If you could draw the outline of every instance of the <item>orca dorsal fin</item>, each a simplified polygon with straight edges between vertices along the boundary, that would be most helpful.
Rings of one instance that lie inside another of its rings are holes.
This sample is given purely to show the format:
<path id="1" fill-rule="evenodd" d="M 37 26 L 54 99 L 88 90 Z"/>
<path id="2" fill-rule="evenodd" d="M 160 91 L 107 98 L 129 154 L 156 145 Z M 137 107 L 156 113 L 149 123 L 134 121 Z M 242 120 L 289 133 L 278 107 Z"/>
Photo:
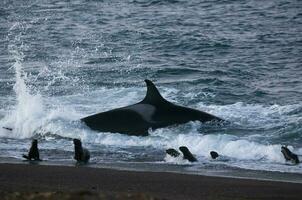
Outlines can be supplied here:
<path id="1" fill-rule="evenodd" d="M 157 104 L 163 103 L 167 103 L 168 101 L 163 98 L 156 87 L 153 82 L 147 79 L 145 80 L 147 87 L 147 92 L 145 97 L 142 101 L 142 103 Z"/>

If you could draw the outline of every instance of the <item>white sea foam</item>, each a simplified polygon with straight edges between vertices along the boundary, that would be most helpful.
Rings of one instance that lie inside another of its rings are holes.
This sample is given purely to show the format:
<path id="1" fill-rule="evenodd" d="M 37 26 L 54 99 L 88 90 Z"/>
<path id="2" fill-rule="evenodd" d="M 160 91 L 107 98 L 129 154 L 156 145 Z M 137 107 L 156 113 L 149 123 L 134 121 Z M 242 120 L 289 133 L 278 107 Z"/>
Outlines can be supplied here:
<path id="1" fill-rule="evenodd" d="M 38 120 L 34 120 L 40 118 L 43 113 L 43 106 L 41 96 L 37 94 L 35 95 L 31 95 L 25 83 L 26 77 L 26 73 L 23 73 L 22 69 L 23 53 L 17 50 L 19 48 L 10 46 L 9 49 L 13 56 L 15 60 L 15 62 L 13 66 L 15 70 L 15 79 L 16 81 L 14 86 L 14 90 L 16 94 L 17 102 L 15 109 L 8 114 L 5 118 L 1 120 L 1 125 L 8 127 L 13 128 L 13 135 L 21 138 L 28 137 L 28 135 L 23 133 L 32 133 L 37 127 L 41 125 Z"/>
<path id="2" fill-rule="evenodd" d="M 182 165 L 188 165 L 188 164 L 192 165 L 193 164 L 189 161 L 184 159 L 183 158 L 182 156 L 174 157 L 167 154 L 164 159 L 165 161 L 165 162 L 173 164 Z"/>
<path id="3" fill-rule="evenodd" d="M 213 150 L 219 152 L 219 154 L 232 158 L 240 160 L 265 160 L 269 162 L 278 162 L 283 163 L 284 159 L 280 151 L 281 147 L 281 144 L 261 144 L 251 141 L 243 140 L 236 136 L 220 134 L 216 135 L 204 135 L 196 133 L 183 134 L 173 133 L 172 129 L 167 128 L 165 129 L 159 129 L 151 133 L 151 135 L 146 137 L 126 136 L 128 135 L 105 133 L 96 133 L 92 132 L 85 134 L 79 135 L 83 140 L 90 143 L 122 147 L 151 146 L 155 148 L 162 149 L 173 148 L 177 149 L 181 146 L 187 146 L 191 151 L 191 152 L 199 157 L 209 157 L 209 152 Z M 296 151 L 302 151 L 299 149 L 293 149 Z"/>
<path id="4" fill-rule="evenodd" d="M 216 115 L 220 115 L 222 118 L 229 119 L 243 123 L 256 124 L 257 126 L 267 124 L 268 122 L 271 123 L 279 122 L 287 119 L 285 114 L 286 114 L 302 106 L 301 104 L 289 105 L 283 105 L 285 106 L 278 105 L 274 105 L 266 106 L 258 104 L 246 104 L 242 102 L 238 102 L 233 104 L 220 106 L 214 105 L 206 105 L 203 103 L 198 103 L 198 108 L 205 111 L 210 112 Z"/>

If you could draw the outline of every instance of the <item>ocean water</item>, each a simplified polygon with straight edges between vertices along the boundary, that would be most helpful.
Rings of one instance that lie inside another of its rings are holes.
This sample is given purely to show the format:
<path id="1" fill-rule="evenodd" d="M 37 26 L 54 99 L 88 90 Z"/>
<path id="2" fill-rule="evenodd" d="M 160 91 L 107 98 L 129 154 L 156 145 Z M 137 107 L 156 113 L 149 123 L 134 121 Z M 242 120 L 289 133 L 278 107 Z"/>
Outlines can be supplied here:
<path id="1" fill-rule="evenodd" d="M 231 174 L 240 176 L 241 171 L 256 177 L 260 174 L 275 173 L 302 182 L 302 164 L 294 165 L 285 161 L 280 151 L 281 145 L 286 145 L 302 158 L 302 3 L 298 0 L 284 0 L 268 1 L 246 0 L 239 1 L 225 0 L 192 1 L 176 0 L 94 0 L 59 1 L 55 0 L 31 0 L 27 1 L 3 0 L 0 3 L 0 126 L 11 127 L 13 132 L 0 128 L 0 162 L 22 162 L 22 154 L 27 152 L 33 138 L 38 139 L 42 164 L 74 165 L 72 138 L 79 138 L 90 151 L 92 158 L 89 166 L 156 171 L 171 171 L 179 173 L 210 174 L 226 176 Z M 218 126 L 194 122 L 150 131 L 147 137 L 128 136 L 116 133 L 95 132 L 83 125 L 78 119 L 92 114 L 135 103 L 143 99 L 146 92 L 144 78 L 154 81 L 163 96 L 171 102 L 208 112 L 231 122 L 227 125 Z M 164 154 L 166 148 L 177 148 L 183 145 L 187 146 L 199 161 L 193 164 L 178 158 L 172 158 Z M 215 161 L 211 160 L 209 154 L 213 149 L 223 156 Z"/>

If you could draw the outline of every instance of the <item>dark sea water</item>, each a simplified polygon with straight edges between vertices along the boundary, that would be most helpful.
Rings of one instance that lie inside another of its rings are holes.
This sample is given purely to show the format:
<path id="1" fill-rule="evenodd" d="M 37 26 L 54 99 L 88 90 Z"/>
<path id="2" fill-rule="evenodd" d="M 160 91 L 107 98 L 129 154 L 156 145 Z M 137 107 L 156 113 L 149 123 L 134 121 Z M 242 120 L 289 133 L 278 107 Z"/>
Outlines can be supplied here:
<path id="1" fill-rule="evenodd" d="M 225 0 L 191 1 L 175 0 L 105 0 L 101 1 L 83 0 L 68 1 L 36 0 L 21 1 L 13 0 L 1 0 L 0 5 L 0 126 L 12 127 L 14 131 L 0 130 L 0 162 L 20 162 L 22 153 L 26 153 L 33 138 L 39 139 L 40 156 L 45 160 L 44 164 L 74 165 L 72 138 L 80 138 L 85 146 L 91 151 L 92 159 L 90 165 L 96 167 L 109 167 L 157 171 L 176 171 L 180 173 L 202 173 L 228 175 L 230 171 L 234 174 L 245 170 L 254 175 L 269 172 L 288 172 L 283 176 L 300 177 L 298 181 L 302 182 L 302 164 L 294 165 L 285 161 L 280 151 L 281 145 L 286 145 L 302 159 L 302 5 L 300 0 L 281 0 L 269 1 L 247 0 L 237 1 Z M 230 125 L 216 126 L 192 122 L 182 125 L 150 131 L 147 137 L 130 136 L 112 133 L 100 133 L 92 131 L 79 122 L 80 118 L 99 112 L 135 103 L 144 98 L 146 90 L 144 79 L 153 80 L 164 97 L 174 103 L 202 110 L 230 121 Z M 183 145 L 187 146 L 197 158 L 199 162 L 193 164 L 164 155 L 166 148 L 177 148 Z M 209 153 L 212 149 L 224 156 L 216 161 L 210 160 Z"/>

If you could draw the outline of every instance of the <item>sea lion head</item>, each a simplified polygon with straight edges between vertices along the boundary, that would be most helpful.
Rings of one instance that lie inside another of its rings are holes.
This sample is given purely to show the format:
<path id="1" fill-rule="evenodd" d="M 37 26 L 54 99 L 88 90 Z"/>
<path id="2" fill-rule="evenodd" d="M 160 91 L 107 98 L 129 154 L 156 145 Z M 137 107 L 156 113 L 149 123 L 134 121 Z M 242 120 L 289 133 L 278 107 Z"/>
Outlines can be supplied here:
<path id="1" fill-rule="evenodd" d="M 75 146 L 79 146 L 80 148 L 81 144 L 81 141 L 78 139 L 73 139 L 73 142 Z"/>
<path id="2" fill-rule="evenodd" d="M 215 159 L 219 156 L 217 152 L 213 151 L 211 151 L 210 154 L 213 160 L 214 159 Z"/>
<path id="3" fill-rule="evenodd" d="M 37 139 L 33 139 L 32 142 L 32 147 L 37 147 L 38 143 L 38 140 Z"/>
<path id="4" fill-rule="evenodd" d="M 183 158 L 189 160 L 191 162 L 196 162 L 197 160 L 192 154 L 186 146 L 181 146 L 180 148 L 179 146 L 179 150 L 183 153 Z"/>
<path id="5" fill-rule="evenodd" d="M 170 148 L 166 150 L 166 153 L 173 157 L 178 157 L 180 154 L 178 151 L 172 148 Z"/>

